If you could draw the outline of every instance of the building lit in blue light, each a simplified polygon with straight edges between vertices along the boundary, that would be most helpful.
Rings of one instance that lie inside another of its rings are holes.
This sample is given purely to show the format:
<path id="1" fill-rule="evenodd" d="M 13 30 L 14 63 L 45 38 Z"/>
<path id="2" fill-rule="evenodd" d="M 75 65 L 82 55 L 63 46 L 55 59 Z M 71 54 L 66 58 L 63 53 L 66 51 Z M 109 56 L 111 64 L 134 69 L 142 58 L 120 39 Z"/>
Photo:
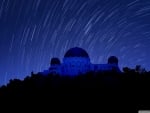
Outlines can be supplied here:
<path id="1" fill-rule="evenodd" d="M 88 53 L 83 49 L 78 47 L 74 47 L 74 48 L 69 49 L 64 56 L 62 64 L 58 58 L 52 58 L 51 60 L 51 64 L 49 69 L 44 71 L 44 72 L 41 73 L 45 75 L 51 74 L 55 74 L 64 75 L 64 76 L 66 75 L 73 76 L 87 73 L 88 72 L 92 71 L 96 72 L 100 71 L 104 72 L 102 71 L 109 71 L 114 70 L 118 72 L 120 72 L 120 70 L 118 66 L 118 61 L 117 57 L 113 56 L 109 57 L 108 60 L 107 64 L 92 64 L 90 61 L 90 59 Z"/>

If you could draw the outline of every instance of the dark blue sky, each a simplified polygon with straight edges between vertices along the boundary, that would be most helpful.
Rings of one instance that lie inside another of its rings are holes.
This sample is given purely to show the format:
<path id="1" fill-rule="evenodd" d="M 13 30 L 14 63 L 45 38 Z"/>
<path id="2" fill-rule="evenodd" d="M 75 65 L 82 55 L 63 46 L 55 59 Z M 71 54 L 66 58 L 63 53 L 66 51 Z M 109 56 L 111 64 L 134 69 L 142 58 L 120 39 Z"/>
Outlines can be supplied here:
<path id="1" fill-rule="evenodd" d="M 111 55 L 116 55 L 119 59 L 119 63 L 120 67 L 127 66 L 131 67 L 135 67 L 136 64 L 140 64 L 147 69 L 150 70 L 150 25 L 150 0 L 0 0 L 0 68 L 0 85 L 5 83 L 11 78 L 19 78 L 23 79 L 26 75 L 30 75 L 31 71 L 38 72 L 48 68 L 51 57 L 59 57 L 61 61 L 65 53 L 69 48 L 76 46 L 82 47 L 84 49 L 88 52 L 92 63 L 107 63 L 107 58 Z"/>

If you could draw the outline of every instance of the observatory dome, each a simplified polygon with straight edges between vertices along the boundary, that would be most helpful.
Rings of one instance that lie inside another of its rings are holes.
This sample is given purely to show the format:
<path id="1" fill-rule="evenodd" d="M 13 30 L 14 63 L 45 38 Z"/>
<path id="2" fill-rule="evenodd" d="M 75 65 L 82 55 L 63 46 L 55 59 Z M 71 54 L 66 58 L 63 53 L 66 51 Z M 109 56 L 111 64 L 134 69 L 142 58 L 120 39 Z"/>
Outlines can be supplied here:
<path id="1" fill-rule="evenodd" d="M 83 49 L 78 47 L 74 47 L 74 48 L 69 49 L 66 53 L 64 57 L 66 58 L 67 57 L 82 57 L 89 58 L 89 56 L 87 52 Z"/>
<path id="2" fill-rule="evenodd" d="M 118 66 L 118 58 L 115 56 L 110 56 L 108 59 L 108 64 L 117 64 Z"/>
<path id="3" fill-rule="evenodd" d="M 59 59 L 57 58 L 52 58 L 51 61 L 51 65 L 60 65 L 61 64 Z"/>

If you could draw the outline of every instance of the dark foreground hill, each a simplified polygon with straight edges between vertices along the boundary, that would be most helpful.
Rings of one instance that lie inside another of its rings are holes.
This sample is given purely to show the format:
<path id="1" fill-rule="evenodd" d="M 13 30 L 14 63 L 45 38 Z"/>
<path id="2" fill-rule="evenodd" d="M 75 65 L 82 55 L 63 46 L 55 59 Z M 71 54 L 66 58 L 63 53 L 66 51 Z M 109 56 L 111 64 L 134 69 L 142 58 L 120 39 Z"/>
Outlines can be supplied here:
<path id="1" fill-rule="evenodd" d="M 150 109 L 150 73 L 148 72 L 141 73 L 133 71 L 127 71 L 123 73 L 109 72 L 104 73 L 100 72 L 96 73 L 90 72 L 84 75 L 80 75 L 75 77 L 64 77 L 57 75 L 53 75 L 43 76 L 39 74 L 32 74 L 31 77 L 27 77 L 22 81 L 18 79 L 10 80 L 9 84 L 6 85 L 8 86 L 2 86 L 0 89 L 0 99 L 28 99 L 33 100 L 31 99 L 40 100 L 40 99 L 47 100 L 51 100 L 47 102 L 51 102 L 54 101 L 58 103 L 56 104 L 67 105 L 74 105 L 76 102 L 76 105 L 84 105 L 89 106 L 96 105 L 100 107 L 97 107 L 101 109 L 103 108 L 107 108 L 111 107 L 117 109 L 128 110 L 131 108 L 132 110 L 149 109 Z"/>

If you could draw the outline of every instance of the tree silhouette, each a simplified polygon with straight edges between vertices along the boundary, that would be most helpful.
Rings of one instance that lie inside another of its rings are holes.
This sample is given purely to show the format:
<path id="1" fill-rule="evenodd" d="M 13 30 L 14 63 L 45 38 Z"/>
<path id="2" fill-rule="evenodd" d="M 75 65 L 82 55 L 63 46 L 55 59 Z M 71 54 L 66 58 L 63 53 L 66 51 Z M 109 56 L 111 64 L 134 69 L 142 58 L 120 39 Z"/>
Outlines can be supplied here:
<path id="1" fill-rule="evenodd" d="M 24 80 L 15 79 L 10 81 L 6 86 L 2 86 L 0 89 L 0 98 L 11 98 L 20 97 L 25 98 L 37 96 L 37 98 L 43 98 L 43 97 L 52 99 L 53 98 L 59 98 L 57 97 L 67 98 L 71 97 L 72 98 L 78 98 L 86 96 L 88 98 L 86 99 L 93 98 L 101 98 L 101 100 L 109 98 L 111 100 L 116 101 L 118 98 L 119 100 L 127 97 L 128 103 L 126 106 L 132 105 L 131 106 L 135 105 L 137 109 L 141 109 L 144 108 L 140 105 L 148 106 L 149 104 L 144 101 L 143 102 L 139 101 L 137 101 L 137 105 L 133 103 L 133 99 L 137 96 L 136 100 L 143 100 L 150 101 L 150 96 L 149 98 L 150 93 L 148 92 L 150 84 L 150 72 L 142 71 L 142 73 L 138 73 L 141 72 L 141 67 L 137 65 L 135 69 L 131 69 L 127 67 L 124 67 L 122 73 L 118 73 L 113 70 L 112 71 L 104 72 L 98 71 L 100 72 L 88 72 L 88 73 L 73 77 L 67 76 L 54 75 L 50 74 L 46 76 L 44 76 L 39 73 L 37 74 L 31 73 L 31 76 L 27 76 Z M 120 103 L 116 105 L 118 106 L 122 104 L 127 100 L 123 100 L 123 102 L 119 101 Z M 145 93 L 142 92 L 147 92 Z"/>

